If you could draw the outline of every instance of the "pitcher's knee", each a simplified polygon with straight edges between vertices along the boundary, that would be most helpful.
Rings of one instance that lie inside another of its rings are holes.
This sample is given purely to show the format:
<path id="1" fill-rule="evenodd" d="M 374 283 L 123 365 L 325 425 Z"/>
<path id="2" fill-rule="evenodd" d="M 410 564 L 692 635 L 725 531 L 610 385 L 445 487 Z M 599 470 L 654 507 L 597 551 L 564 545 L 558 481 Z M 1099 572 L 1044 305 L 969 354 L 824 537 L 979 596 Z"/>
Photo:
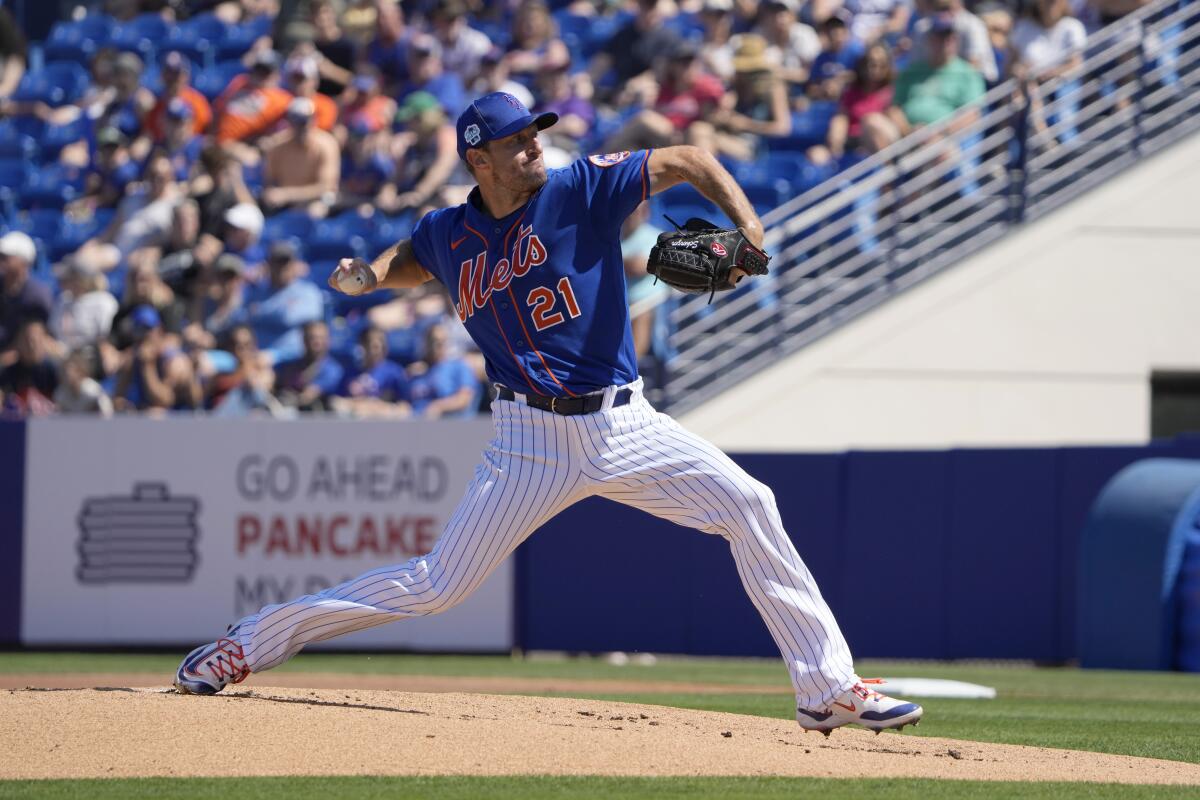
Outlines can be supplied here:
<path id="1" fill-rule="evenodd" d="M 736 537 L 754 527 L 765 527 L 773 525 L 777 519 L 777 514 L 774 495 L 770 487 L 746 476 L 741 481 L 730 481 L 723 487 L 728 497 L 732 500 L 732 504 L 723 504 L 722 526 L 727 532 L 729 536 Z"/>
<path id="2" fill-rule="evenodd" d="M 374 604 L 387 611 L 417 616 L 436 614 L 448 609 L 459 602 L 468 592 L 462 591 L 460 576 L 442 568 L 437 560 L 427 557 L 423 559 L 416 559 L 406 564 L 395 581 L 396 590 Z"/>

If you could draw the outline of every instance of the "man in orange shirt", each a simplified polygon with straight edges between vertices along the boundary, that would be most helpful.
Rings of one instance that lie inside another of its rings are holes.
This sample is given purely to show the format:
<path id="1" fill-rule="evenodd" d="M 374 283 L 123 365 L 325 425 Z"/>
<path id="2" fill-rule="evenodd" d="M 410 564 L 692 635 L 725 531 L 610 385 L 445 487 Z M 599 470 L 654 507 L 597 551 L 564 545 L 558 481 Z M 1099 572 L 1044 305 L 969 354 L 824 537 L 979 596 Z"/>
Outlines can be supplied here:
<path id="1" fill-rule="evenodd" d="M 251 143 L 254 139 L 271 130 L 284 115 L 292 98 L 289 92 L 278 86 L 279 68 L 279 56 L 272 51 L 263 51 L 257 55 L 249 73 L 237 76 L 215 101 L 217 117 L 217 141 L 223 144 L 235 142 Z"/>
<path id="2" fill-rule="evenodd" d="M 163 117 L 167 107 L 176 97 L 182 100 L 192 109 L 193 135 L 201 135 L 205 133 L 212 119 L 212 110 L 205 96 L 191 86 L 188 61 L 179 52 L 169 52 L 164 56 L 161 68 L 164 90 L 144 120 L 144 130 L 155 143 L 161 143 L 165 137 L 165 128 Z"/>

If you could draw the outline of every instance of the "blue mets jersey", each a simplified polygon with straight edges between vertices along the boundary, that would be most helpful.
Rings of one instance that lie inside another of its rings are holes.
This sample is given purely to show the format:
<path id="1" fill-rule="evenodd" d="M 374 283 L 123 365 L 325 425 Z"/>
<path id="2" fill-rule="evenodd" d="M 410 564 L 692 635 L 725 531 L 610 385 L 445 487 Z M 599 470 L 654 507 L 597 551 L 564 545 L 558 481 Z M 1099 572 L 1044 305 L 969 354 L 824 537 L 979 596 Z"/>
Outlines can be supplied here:
<path id="1" fill-rule="evenodd" d="M 637 378 L 636 356 L 630 327 L 620 237 L 621 223 L 649 195 L 648 151 L 591 156 L 564 168 L 549 171 L 547 182 L 525 205 L 502 219 L 494 219 L 473 202 L 431 212 L 419 221 L 411 237 L 418 262 L 448 288 L 457 314 L 485 356 L 489 378 L 518 392 L 565 397 L 632 382 Z"/>

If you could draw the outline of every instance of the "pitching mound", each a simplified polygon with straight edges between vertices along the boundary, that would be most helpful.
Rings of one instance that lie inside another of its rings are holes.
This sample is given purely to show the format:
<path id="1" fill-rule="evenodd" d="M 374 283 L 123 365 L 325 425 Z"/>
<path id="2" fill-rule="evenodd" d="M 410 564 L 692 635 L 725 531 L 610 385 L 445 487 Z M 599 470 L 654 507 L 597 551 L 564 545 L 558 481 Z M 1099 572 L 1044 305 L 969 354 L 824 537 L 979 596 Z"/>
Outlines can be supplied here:
<path id="1" fill-rule="evenodd" d="M 13 689 L 0 693 L 0 778 L 61 778 L 161 776 L 549 774 L 564 775 L 759 775 L 862 777 L 900 776 L 971 779 L 1200 784 L 1200 766 L 1159 760 L 1049 749 L 978 743 L 842 729 L 829 738 L 801 732 L 794 722 L 731 714 L 578 699 L 464 694 L 432 694 L 355 690 L 306 690 L 258 687 L 207 697 L 182 696 L 169 689 Z"/>

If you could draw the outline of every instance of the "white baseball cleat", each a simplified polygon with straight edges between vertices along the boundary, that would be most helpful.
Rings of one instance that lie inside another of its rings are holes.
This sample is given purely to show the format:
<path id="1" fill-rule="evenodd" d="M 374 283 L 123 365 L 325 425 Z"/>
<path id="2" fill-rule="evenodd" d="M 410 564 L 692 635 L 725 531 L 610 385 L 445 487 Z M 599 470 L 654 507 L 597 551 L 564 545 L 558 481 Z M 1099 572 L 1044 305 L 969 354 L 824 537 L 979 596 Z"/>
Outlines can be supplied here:
<path id="1" fill-rule="evenodd" d="M 245 679 L 250 673 L 237 632 L 237 626 L 232 626 L 227 632 L 226 636 L 191 651 L 178 668 L 174 682 L 176 689 L 183 694 L 213 695 L 219 692 L 231 683 L 238 683 Z"/>
<path id="2" fill-rule="evenodd" d="M 805 732 L 812 730 L 821 732 L 828 737 L 833 729 L 850 724 L 856 724 L 879 733 L 885 729 L 900 729 L 909 724 L 917 725 L 923 714 L 923 708 L 917 704 L 895 699 L 875 691 L 864 684 L 879 684 L 884 682 L 879 679 L 861 679 L 823 710 L 797 708 L 796 719 Z"/>

